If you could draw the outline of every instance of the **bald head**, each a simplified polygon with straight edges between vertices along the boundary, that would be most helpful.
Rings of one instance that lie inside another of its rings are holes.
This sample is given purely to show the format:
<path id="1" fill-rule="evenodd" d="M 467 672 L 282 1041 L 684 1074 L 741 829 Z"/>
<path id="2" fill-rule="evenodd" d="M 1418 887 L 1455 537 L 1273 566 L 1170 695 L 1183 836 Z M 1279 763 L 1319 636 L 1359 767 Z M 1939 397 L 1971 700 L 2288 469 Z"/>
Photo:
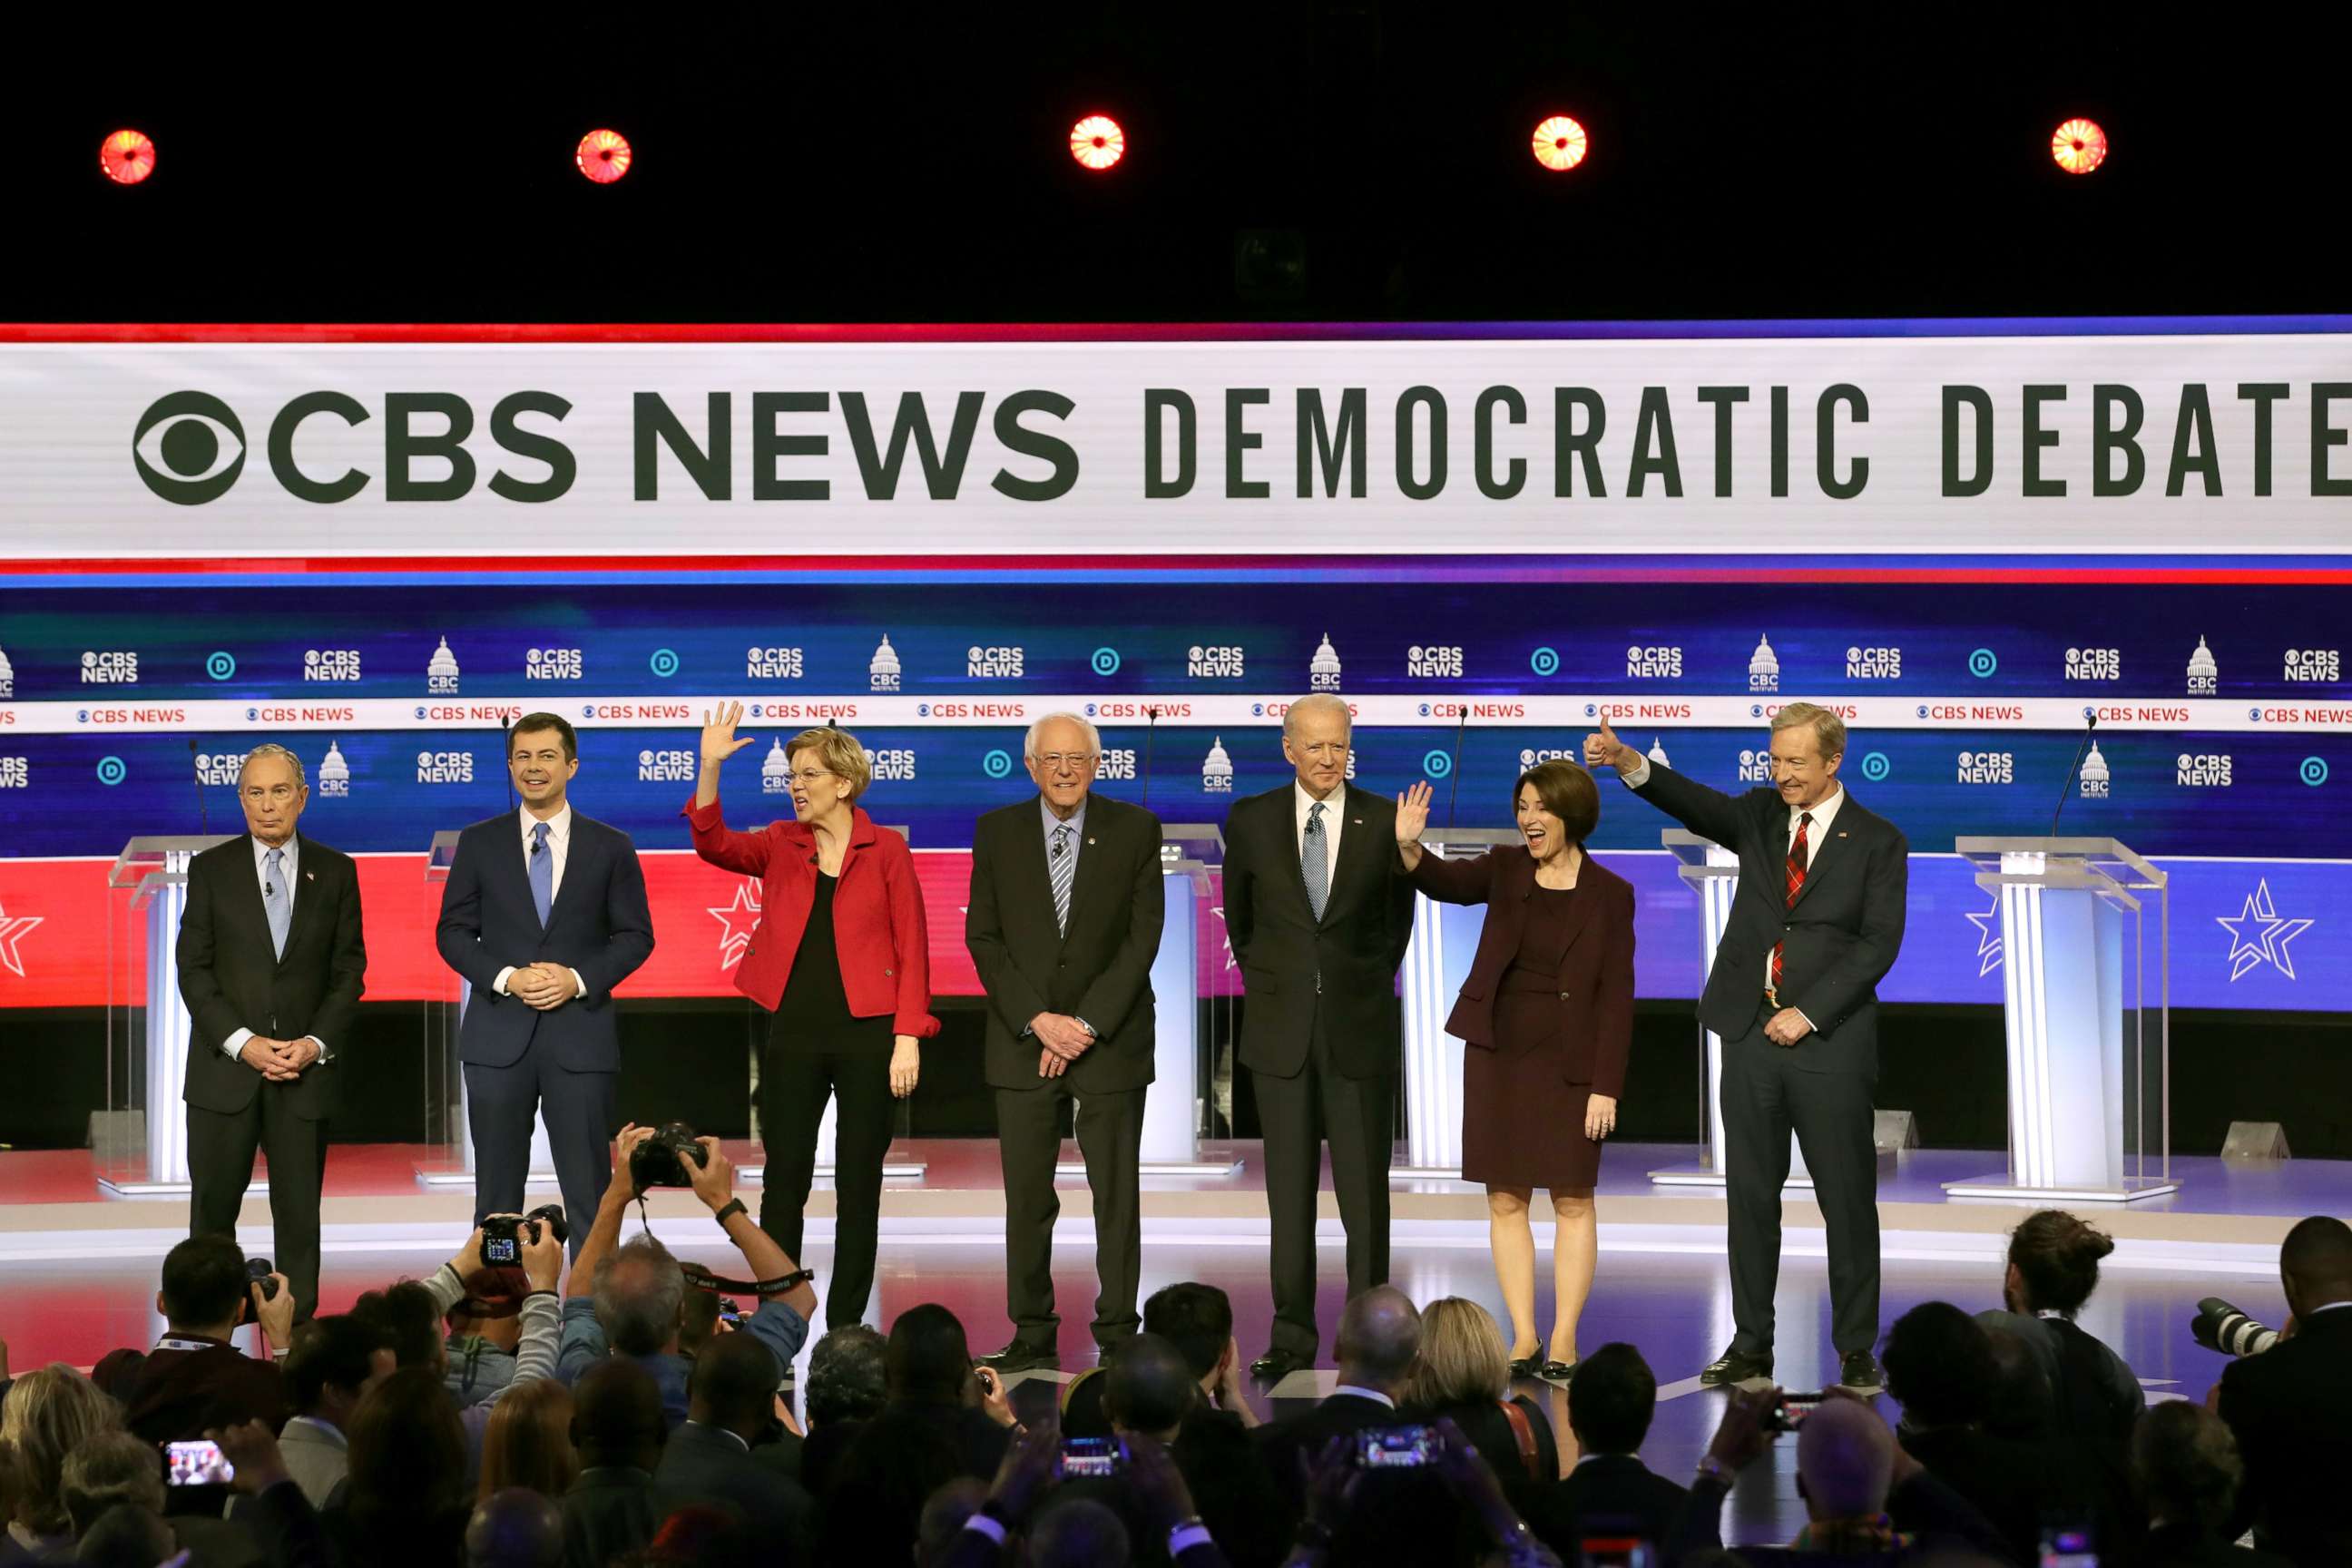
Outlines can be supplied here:
<path id="1" fill-rule="evenodd" d="M 1872 1407 L 1857 1400 L 1833 1396 L 1823 1399 L 1798 1430 L 1798 1467 L 1811 1516 L 1819 1520 L 1863 1517 L 1883 1512 L 1892 1477 L 1895 1444 L 1892 1430 Z"/>
<path id="2" fill-rule="evenodd" d="M 1199 1385 L 1187 1361 L 1172 1342 L 1153 1333 L 1139 1333 L 1122 1345 L 1105 1375 L 1104 1406 L 1112 1422 L 1121 1429 L 1170 1437 L 1195 1402 Z"/>
<path id="3" fill-rule="evenodd" d="M 2352 1300 L 2352 1228 L 2333 1216 L 2316 1215 L 2304 1219 L 2291 1229 L 2281 1249 L 2282 1279 L 2291 1307 L 2299 1318 L 2328 1303 Z"/>
<path id="4" fill-rule="evenodd" d="M 467 1568 L 556 1568 L 562 1556 L 563 1539 L 561 1515 L 553 1500 L 533 1490 L 519 1487 L 500 1489 L 478 1503 L 468 1521 L 464 1540 Z"/>
<path id="5" fill-rule="evenodd" d="M 1406 1294 L 1391 1286 L 1379 1286 L 1349 1300 L 1340 1318 L 1336 1346 L 1340 1382 L 1391 1393 L 1402 1385 L 1418 1359 L 1423 1329 L 1418 1310 Z"/>

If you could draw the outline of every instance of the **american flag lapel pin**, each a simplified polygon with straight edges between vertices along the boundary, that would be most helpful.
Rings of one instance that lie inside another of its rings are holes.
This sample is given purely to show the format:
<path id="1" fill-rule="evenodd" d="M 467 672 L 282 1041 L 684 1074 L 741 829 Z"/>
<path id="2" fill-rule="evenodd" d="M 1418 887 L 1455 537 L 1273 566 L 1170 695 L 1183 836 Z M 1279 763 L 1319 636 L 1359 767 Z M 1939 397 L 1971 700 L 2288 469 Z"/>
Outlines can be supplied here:
<path id="1" fill-rule="evenodd" d="M 304 876 L 306 881 L 315 881 L 315 871 L 305 871 Z"/>

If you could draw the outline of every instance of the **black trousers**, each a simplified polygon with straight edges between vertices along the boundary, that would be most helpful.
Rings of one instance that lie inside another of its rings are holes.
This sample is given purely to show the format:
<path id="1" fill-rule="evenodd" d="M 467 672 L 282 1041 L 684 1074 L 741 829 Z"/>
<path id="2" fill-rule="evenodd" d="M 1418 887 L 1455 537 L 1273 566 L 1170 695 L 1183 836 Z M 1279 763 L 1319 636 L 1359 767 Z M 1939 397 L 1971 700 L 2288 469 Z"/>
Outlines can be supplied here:
<path id="1" fill-rule="evenodd" d="M 476 1156 L 476 1224 L 488 1215 L 524 1212 L 533 1124 L 543 1114 L 570 1232 L 570 1254 L 576 1259 L 611 1179 L 618 1075 L 614 1072 L 573 1072 L 556 1064 L 551 1053 L 536 1041 L 515 1062 L 499 1067 L 465 1063 L 469 1126 Z"/>
<path id="2" fill-rule="evenodd" d="M 876 1268 L 883 1163 L 893 1134 L 897 1103 L 889 1089 L 888 1068 L 895 1043 L 889 1017 L 877 1016 L 822 1038 L 808 1038 L 781 1018 L 772 1022 L 761 1068 L 759 1099 L 765 1165 L 758 1223 L 799 1267 L 806 1265 L 802 1250 L 804 1209 L 814 1179 L 817 1132 L 828 1097 L 838 1100 L 835 1153 L 835 1242 L 830 1280 L 822 1280 L 827 1330 L 862 1321 L 871 1297 Z"/>
<path id="3" fill-rule="evenodd" d="M 1395 1075 L 1351 1078 L 1334 1068 L 1318 1010 L 1306 1065 L 1294 1078 L 1253 1073 L 1254 1089 L 1263 1135 L 1270 1226 L 1270 1272 L 1275 1308 L 1270 1346 L 1312 1358 L 1318 1345 L 1315 1233 L 1323 1142 L 1329 1143 L 1334 1190 L 1345 1231 L 1349 1298 L 1388 1281 L 1390 1266 L 1390 1170 L 1393 1155 Z"/>
<path id="4" fill-rule="evenodd" d="M 188 1159 L 191 1179 L 191 1235 L 235 1236 L 239 1213 L 253 1176 L 257 1150 L 267 1151 L 276 1270 L 285 1276 L 296 1300 L 298 1321 L 312 1318 L 317 1306 L 320 1258 L 320 1215 L 328 1122 L 296 1114 L 288 1105 L 288 1086 L 263 1081 L 244 1110 L 226 1114 L 187 1104 Z"/>
<path id="5" fill-rule="evenodd" d="M 1062 1206 L 1053 1183 L 1060 1147 L 1059 1111 L 1063 1103 L 1075 1100 L 1074 1124 L 1092 1196 L 1098 1287 L 1091 1331 L 1099 1347 L 1111 1348 L 1135 1333 L 1140 1325 L 1138 1303 L 1140 1273 L 1139 1150 L 1146 1091 L 1142 1089 L 1085 1096 L 1074 1096 L 1066 1077 L 1042 1080 L 1036 1089 L 996 1090 L 1000 1153 L 1006 1205 L 1007 1309 L 1021 1343 L 1051 1350 L 1056 1343 L 1058 1323 L 1051 1271 L 1053 1228 Z"/>
<path id="6" fill-rule="evenodd" d="M 1873 1117 L 1874 1078 L 1864 1073 L 1800 1070 L 1794 1051 L 1775 1045 L 1764 1036 L 1762 1013 L 1746 1034 L 1724 1044 L 1719 1105 L 1726 1140 L 1728 1245 L 1735 1321 L 1734 1350 L 1769 1355 L 1774 1342 L 1774 1299 L 1780 1258 L 1783 1187 L 1789 1173 L 1791 1131 L 1802 1152 L 1825 1223 L 1834 1347 L 1840 1355 L 1874 1347 L 1878 1334 L 1881 1266 Z"/>

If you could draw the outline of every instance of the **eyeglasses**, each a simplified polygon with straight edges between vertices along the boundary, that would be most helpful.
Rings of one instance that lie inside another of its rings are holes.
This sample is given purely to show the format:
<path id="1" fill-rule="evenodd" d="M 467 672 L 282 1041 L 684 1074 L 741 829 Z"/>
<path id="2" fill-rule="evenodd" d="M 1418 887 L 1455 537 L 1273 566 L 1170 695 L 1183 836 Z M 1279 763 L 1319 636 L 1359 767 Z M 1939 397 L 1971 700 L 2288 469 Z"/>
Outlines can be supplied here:
<path id="1" fill-rule="evenodd" d="M 1032 755 L 1032 760 L 1048 771 L 1060 771 L 1065 768 L 1082 769 L 1093 763 L 1098 754 L 1090 752 L 1074 753 L 1054 752 Z"/>
<path id="2" fill-rule="evenodd" d="M 811 784 L 817 780 L 833 775 L 829 770 L 818 769 L 801 769 L 792 772 L 789 775 L 792 779 L 803 784 Z"/>

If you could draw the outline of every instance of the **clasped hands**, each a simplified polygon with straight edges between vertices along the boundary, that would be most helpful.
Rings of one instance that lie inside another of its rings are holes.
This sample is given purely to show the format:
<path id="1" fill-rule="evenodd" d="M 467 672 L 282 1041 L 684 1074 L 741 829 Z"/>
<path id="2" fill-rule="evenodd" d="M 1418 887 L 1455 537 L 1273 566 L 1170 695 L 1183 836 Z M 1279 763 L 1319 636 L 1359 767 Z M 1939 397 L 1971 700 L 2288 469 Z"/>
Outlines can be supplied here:
<path id="1" fill-rule="evenodd" d="M 278 1040 L 255 1034 L 249 1037 L 238 1052 L 239 1059 L 272 1081 L 295 1081 L 309 1066 L 318 1060 L 321 1050 L 316 1040 L 306 1037 L 293 1040 Z"/>
<path id="2" fill-rule="evenodd" d="M 544 1011 L 559 1006 L 578 994 L 578 984 L 571 970 L 566 966 L 543 961 L 514 969 L 506 981 L 508 992 L 535 1009 Z"/>
<path id="3" fill-rule="evenodd" d="M 1767 1022 L 1764 1031 L 1768 1038 L 1777 1045 L 1792 1047 L 1813 1031 L 1813 1026 L 1800 1010 L 1792 1006 L 1783 1006 Z"/>
<path id="4" fill-rule="evenodd" d="M 1038 1071 L 1041 1078 L 1059 1077 L 1094 1044 L 1094 1037 L 1075 1016 L 1041 1011 L 1031 1022 L 1030 1030 L 1045 1047 L 1041 1054 Z"/>

